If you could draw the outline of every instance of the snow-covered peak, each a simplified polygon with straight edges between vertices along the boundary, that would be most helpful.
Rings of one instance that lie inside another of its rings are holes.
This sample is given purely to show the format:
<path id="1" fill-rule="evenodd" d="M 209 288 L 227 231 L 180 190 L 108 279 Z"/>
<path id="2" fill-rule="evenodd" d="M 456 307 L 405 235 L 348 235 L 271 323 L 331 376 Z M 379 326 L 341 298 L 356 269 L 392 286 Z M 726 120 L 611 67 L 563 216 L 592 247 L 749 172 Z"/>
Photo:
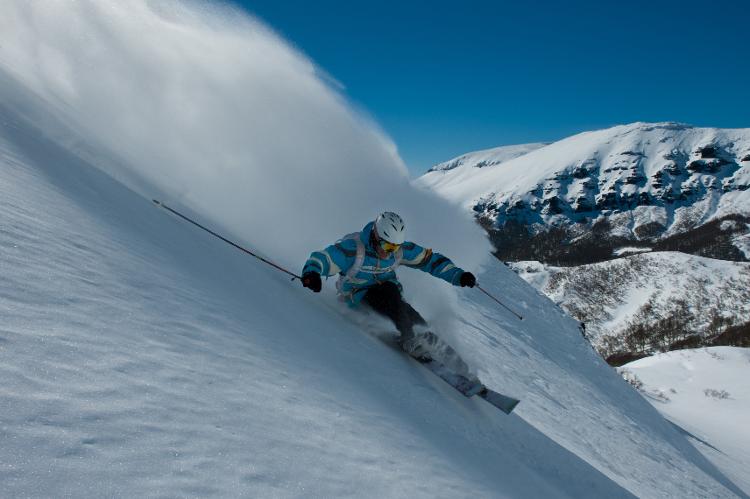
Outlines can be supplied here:
<path id="1" fill-rule="evenodd" d="M 465 154 L 434 166 L 428 172 L 446 171 L 464 167 L 469 168 L 484 168 L 497 165 L 516 158 L 547 145 L 547 143 L 532 143 L 528 144 L 504 146 L 473 152 Z"/>
<path id="2" fill-rule="evenodd" d="M 735 214 L 750 215 L 750 195 L 746 192 L 750 184 L 750 129 L 701 128 L 677 123 L 645 123 L 640 122 L 574 135 L 503 162 L 501 168 L 434 170 L 417 179 L 418 184 L 434 190 L 450 200 L 461 204 L 500 227 L 511 221 L 539 227 L 558 225 L 575 230 L 605 219 L 612 225 L 611 234 L 626 237 L 668 236 L 703 224 L 711 220 Z"/>

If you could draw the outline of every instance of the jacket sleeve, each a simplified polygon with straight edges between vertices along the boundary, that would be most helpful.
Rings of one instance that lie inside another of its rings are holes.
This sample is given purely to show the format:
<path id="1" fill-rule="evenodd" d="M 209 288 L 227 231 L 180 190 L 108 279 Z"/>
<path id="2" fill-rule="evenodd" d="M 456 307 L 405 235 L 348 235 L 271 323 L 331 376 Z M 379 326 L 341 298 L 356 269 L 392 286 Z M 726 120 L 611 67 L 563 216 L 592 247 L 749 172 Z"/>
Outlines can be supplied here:
<path id="1" fill-rule="evenodd" d="M 443 255 L 435 252 L 428 248 L 424 248 L 412 242 L 407 242 L 402 245 L 403 254 L 401 261 L 401 265 L 405 265 L 428 273 L 434 276 L 442 279 L 454 285 L 459 285 L 460 277 L 465 271 L 455 266 L 451 260 Z"/>
<path id="2" fill-rule="evenodd" d="M 345 273 L 354 263 L 356 256 L 356 242 L 350 239 L 340 240 L 320 251 L 316 251 L 312 253 L 304 265 L 302 273 L 313 272 L 319 273 L 323 276 L 331 276 L 340 273 Z"/>

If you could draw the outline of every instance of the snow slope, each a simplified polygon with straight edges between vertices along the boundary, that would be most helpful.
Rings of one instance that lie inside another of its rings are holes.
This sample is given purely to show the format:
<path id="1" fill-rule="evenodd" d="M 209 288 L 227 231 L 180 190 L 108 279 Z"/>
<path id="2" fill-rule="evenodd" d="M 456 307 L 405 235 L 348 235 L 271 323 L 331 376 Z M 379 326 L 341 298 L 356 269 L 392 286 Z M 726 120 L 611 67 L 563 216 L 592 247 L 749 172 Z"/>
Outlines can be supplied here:
<path id="1" fill-rule="evenodd" d="M 746 493 L 750 493 L 750 431 L 747 425 L 747 417 L 750 412 L 750 386 L 747 382 L 750 377 L 750 349 L 733 347 L 712 347 L 701 349 L 673 351 L 629 363 L 618 370 L 638 384 L 642 393 L 665 417 L 683 430 L 700 450 L 738 484 Z"/>
<path id="2" fill-rule="evenodd" d="M 706 335 L 713 316 L 723 317 L 737 324 L 750 321 L 750 264 L 712 259 L 675 252 L 654 252 L 634 255 L 610 261 L 572 267 L 547 266 L 537 262 L 517 262 L 509 265 L 523 278 L 573 316 L 586 323 L 587 334 L 599 346 L 605 336 L 620 336 L 630 321 L 640 320 L 635 315 L 649 307 L 646 318 L 652 320 L 671 314 L 679 300 L 684 300 L 696 318 L 690 325 L 690 330 Z"/>
<path id="3" fill-rule="evenodd" d="M 3 380 L 0 396 L 3 443 L 0 455 L 2 489 L 12 496 L 192 495 L 319 496 L 515 497 L 554 496 L 732 497 L 731 485 L 579 340 L 575 324 L 510 271 L 493 263 L 478 275 L 487 287 L 527 315 L 521 323 L 472 290 L 445 294 L 456 316 L 438 323 L 460 335 L 460 347 L 489 385 L 524 399 L 515 416 L 506 417 L 481 401 L 464 399 L 420 367 L 364 331 L 338 305 L 330 291 L 319 296 L 163 212 L 62 149 L 4 117 L 1 173 L 3 224 L 1 285 Z M 419 281 L 408 286 L 417 307 L 426 299 L 413 296 Z M 390 330 L 379 322 L 374 331 Z"/>
<path id="4" fill-rule="evenodd" d="M 0 490 L 8 497 L 194 496 L 315 497 L 744 497 L 743 493 L 595 355 L 580 337 L 575 322 L 508 269 L 486 255 L 481 231 L 467 218 L 433 196 L 412 191 L 386 138 L 323 85 L 305 59 L 251 21 L 217 16 L 190 3 L 78 2 L 61 6 L 4 0 L 0 76 L 0 317 Z M 476 273 L 484 286 L 527 317 L 521 323 L 476 290 L 457 289 L 415 272 L 402 271 L 407 297 L 461 351 L 488 385 L 524 400 L 514 415 L 505 416 L 481 400 L 468 400 L 376 337 L 393 329 L 383 321 L 340 308 L 329 281 L 320 296 L 154 206 L 149 197 L 157 196 L 286 265 L 300 267 L 307 252 L 367 222 L 378 200 L 354 202 L 371 179 L 383 181 L 371 190 L 404 211 L 417 240 L 443 250 Z M 270 131 L 261 131 L 273 106 L 280 106 Z M 452 229 L 435 231 L 447 218 Z"/>

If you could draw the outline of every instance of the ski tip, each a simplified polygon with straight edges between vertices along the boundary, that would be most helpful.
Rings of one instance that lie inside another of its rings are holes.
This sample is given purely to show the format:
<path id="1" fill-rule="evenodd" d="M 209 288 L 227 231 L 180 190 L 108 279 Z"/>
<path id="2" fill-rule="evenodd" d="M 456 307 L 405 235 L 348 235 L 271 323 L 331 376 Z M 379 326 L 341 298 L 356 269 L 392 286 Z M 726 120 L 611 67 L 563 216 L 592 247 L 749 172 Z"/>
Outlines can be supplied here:
<path id="1" fill-rule="evenodd" d="M 521 401 L 512 397 L 506 396 L 492 390 L 487 390 L 486 394 L 481 392 L 480 396 L 488 402 L 506 414 L 511 414 L 515 408 Z"/>
<path id="2" fill-rule="evenodd" d="M 161 205 L 160 201 L 156 200 L 157 199 L 152 199 L 152 202 L 156 205 L 158 206 Z"/>
<path id="3" fill-rule="evenodd" d="M 509 406 L 507 411 L 506 414 L 511 414 L 515 408 L 520 402 L 520 400 L 517 400 Z"/>

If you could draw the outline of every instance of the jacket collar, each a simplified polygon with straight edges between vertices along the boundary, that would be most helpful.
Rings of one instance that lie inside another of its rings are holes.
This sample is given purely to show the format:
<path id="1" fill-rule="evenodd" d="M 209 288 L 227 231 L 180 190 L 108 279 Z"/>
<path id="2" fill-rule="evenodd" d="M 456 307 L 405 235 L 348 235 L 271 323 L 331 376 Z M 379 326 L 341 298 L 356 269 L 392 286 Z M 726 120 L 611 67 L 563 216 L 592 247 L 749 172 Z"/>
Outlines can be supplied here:
<path id="1" fill-rule="evenodd" d="M 371 237 L 374 226 L 374 222 L 369 222 L 363 229 L 360 234 L 360 238 L 366 249 L 376 252 L 376 248 L 373 247 L 371 243 Z"/>

